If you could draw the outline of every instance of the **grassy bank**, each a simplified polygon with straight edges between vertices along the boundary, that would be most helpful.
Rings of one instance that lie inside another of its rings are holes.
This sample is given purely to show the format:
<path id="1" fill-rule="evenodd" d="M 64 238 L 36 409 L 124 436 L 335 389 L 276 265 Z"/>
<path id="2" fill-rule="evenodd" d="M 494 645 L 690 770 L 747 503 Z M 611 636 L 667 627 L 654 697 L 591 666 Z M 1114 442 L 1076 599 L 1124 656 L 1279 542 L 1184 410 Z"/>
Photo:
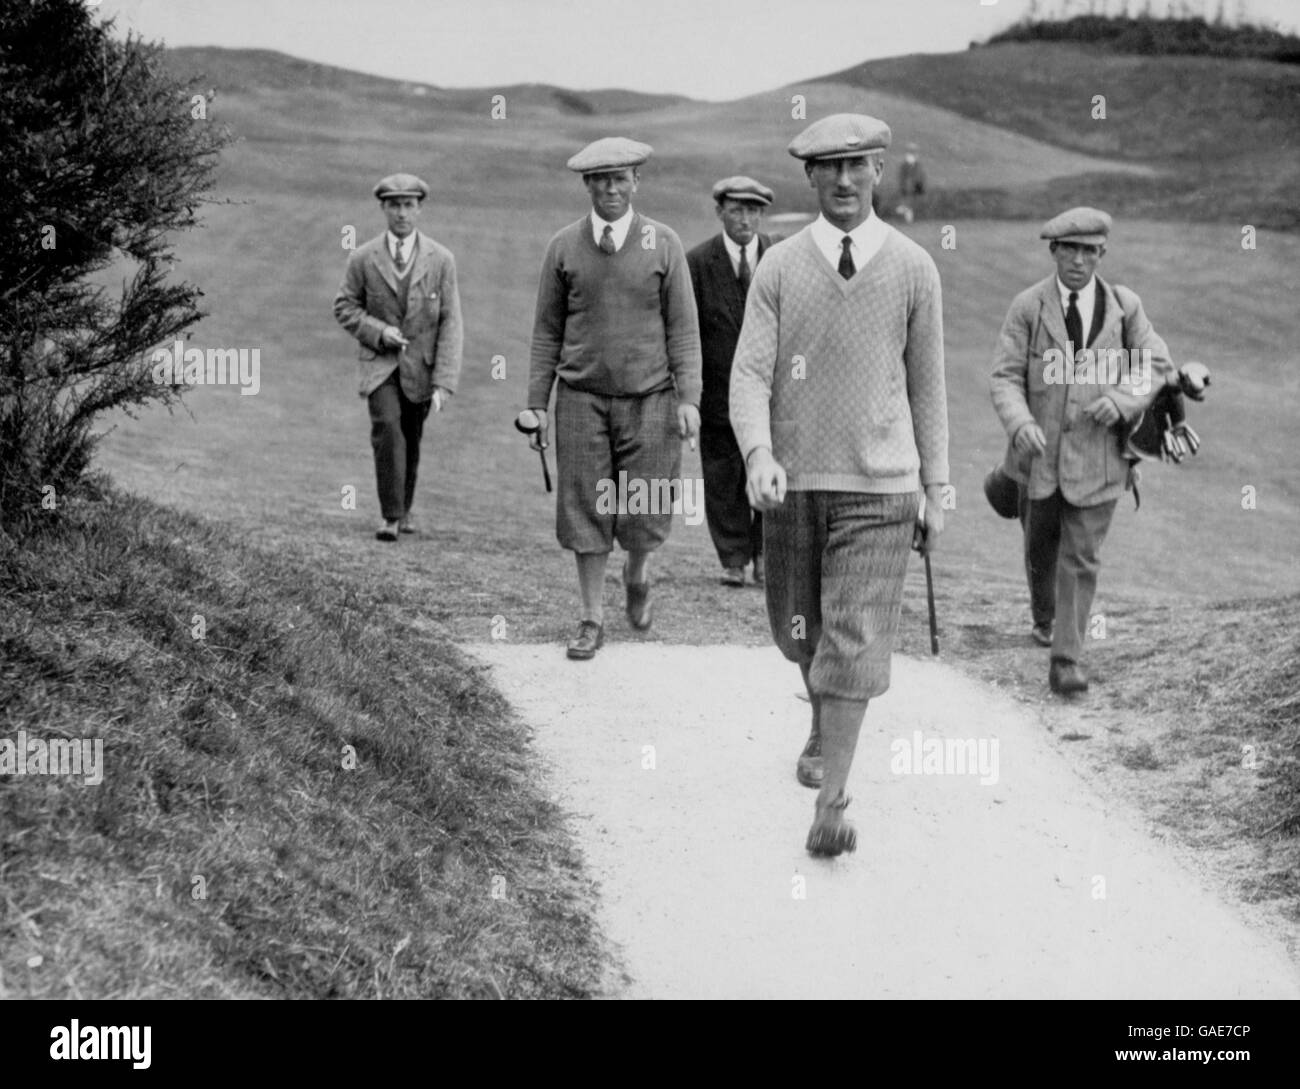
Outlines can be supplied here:
<path id="1" fill-rule="evenodd" d="M 592 890 L 526 750 L 526 731 L 456 648 L 403 622 L 400 586 L 304 565 L 290 550 L 258 551 L 228 529 L 109 491 L 67 505 L 40 534 L 20 543 L 0 536 L 0 738 L 103 738 L 104 782 L 28 774 L 0 776 L 0 994 L 12 997 L 551 997 L 588 995 L 598 988 L 606 962 L 591 916 Z"/>

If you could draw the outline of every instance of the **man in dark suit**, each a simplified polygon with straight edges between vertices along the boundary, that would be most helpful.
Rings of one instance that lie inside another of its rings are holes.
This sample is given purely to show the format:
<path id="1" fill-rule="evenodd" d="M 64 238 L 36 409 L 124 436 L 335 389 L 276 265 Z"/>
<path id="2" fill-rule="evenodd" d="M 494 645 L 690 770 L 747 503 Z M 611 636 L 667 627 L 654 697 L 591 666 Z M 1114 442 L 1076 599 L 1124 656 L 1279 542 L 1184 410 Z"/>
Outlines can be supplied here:
<path id="1" fill-rule="evenodd" d="M 729 420 L 729 391 L 732 360 L 740 333 L 752 271 L 771 243 L 768 236 L 758 233 L 764 210 L 773 200 L 772 190 L 749 177 L 735 176 L 719 180 L 711 191 L 724 231 L 688 252 L 687 259 L 699 317 L 703 364 L 703 391 L 701 403 L 701 456 L 705 489 L 705 511 L 710 532 L 724 571 L 723 584 L 739 587 L 745 586 L 745 567 L 752 562 L 754 582 L 763 583 L 762 514 L 751 507 L 746 494 L 747 472 Z"/>
<path id="2" fill-rule="evenodd" d="M 411 515 L 423 428 L 431 408 L 439 411 L 456 388 L 461 367 L 463 336 L 454 257 L 449 250 L 414 228 L 429 187 L 422 179 L 410 174 L 392 174 L 374 188 L 388 222 L 388 231 L 352 252 L 333 309 L 337 320 L 360 344 L 360 394 L 368 398 L 376 476 L 383 521 L 375 534 L 379 540 L 396 541 L 399 533 L 415 533 Z"/>

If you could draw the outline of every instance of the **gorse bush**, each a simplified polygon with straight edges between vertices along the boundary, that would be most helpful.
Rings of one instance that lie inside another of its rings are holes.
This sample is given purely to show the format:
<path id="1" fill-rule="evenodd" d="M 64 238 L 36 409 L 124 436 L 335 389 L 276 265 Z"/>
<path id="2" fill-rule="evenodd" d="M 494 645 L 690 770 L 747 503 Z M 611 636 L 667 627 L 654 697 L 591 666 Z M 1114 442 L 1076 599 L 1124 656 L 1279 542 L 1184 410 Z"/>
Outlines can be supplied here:
<path id="1" fill-rule="evenodd" d="M 94 420 L 106 410 L 176 400 L 178 389 L 154 382 L 148 351 L 183 334 L 201 317 L 198 286 L 169 282 L 172 232 L 193 226 L 229 133 L 210 119 L 210 97 L 163 69 L 160 46 L 112 36 L 112 22 L 97 20 L 80 0 L 9 0 L 0 9 L 0 524 L 19 530 L 76 484 L 91 461 Z M 109 270 L 121 275 L 120 292 L 109 292 L 93 278 Z"/>

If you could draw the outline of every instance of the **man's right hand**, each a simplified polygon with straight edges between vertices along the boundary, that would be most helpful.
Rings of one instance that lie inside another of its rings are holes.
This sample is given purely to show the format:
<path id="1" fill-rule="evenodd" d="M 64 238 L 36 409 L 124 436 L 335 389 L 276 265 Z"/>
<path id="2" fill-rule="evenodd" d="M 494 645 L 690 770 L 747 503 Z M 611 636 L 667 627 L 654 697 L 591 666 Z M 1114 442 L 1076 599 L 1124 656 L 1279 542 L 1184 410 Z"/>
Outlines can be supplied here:
<path id="1" fill-rule="evenodd" d="M 1041 427 L 1035 423 L 1029 423 L 1022 426 L 1017 432 L 1013 441 L 1014 448 L 1020 455 L 1028 454 L 1035 457 L 1044 455 L 1046 448 L 1046 439 Z"/>
<path id="2" fill-rule="evenodd" d="M 535 409 L 534 412 L 538 420 L 539 425 L 538 430 L 529 436 L 530 449 L 541 450 L 548 448 L 548 419 L 547 412 L 543 409 Z"/>
<path id="3" fill-rule="evenodd" d="M 783 504 L 787 486 L 786 471 L 775 460 L 767 447 L 758 447 L 749 455 L 747 474 L 747 496 L 751 507 L 762 512 L 778 508 Z"/>
<path id="4" fill-rule="evenodd" d="M 405 347 L 409 345 L 409 340 L 402 334 L 400 329 L 391 325 L 384 328 L 381 338 L 382 345 L 386 347 Z"/>

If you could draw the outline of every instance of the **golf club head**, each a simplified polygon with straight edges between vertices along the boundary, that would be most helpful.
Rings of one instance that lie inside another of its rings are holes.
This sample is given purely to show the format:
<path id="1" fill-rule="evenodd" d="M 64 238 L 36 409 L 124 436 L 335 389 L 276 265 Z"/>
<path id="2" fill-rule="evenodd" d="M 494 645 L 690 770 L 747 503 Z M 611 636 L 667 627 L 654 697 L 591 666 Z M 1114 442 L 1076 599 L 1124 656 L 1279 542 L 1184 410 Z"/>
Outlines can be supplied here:
<path id="1" fill-rule="evenodd" d="M 516 429 L 522 433 L 528 435 L 537 433 L 540 429 L 540 422 L 534 410 L 526 409 L 519 413 L 514 422 Z"/>

